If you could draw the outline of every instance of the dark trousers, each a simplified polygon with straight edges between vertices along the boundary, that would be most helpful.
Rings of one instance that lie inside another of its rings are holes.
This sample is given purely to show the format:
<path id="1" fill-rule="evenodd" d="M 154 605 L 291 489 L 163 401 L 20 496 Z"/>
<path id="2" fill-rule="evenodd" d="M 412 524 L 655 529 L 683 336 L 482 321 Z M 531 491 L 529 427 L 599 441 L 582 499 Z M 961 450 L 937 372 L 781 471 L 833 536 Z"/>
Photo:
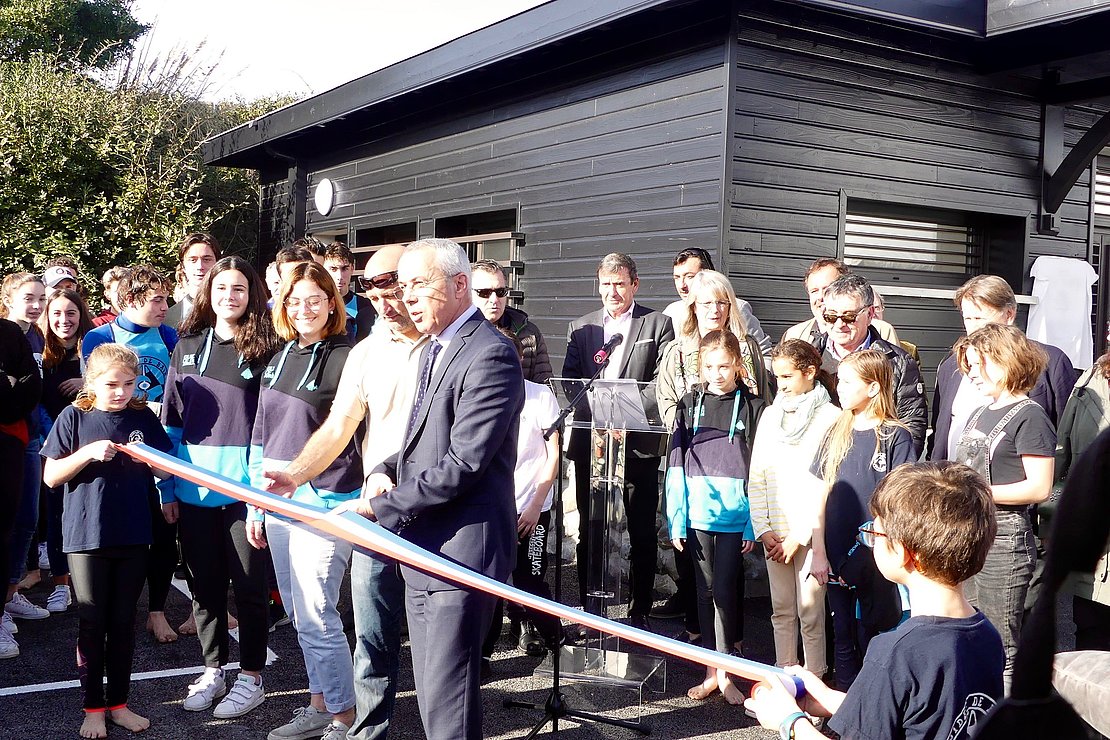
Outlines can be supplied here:
<path id="1" fill-rule="evenodd" d="M 112 708 L 127 704 L 134 647 L 134 632 L 137 602 L 143 586 L 147 565 L 147 545 L 108 548 L 68 554 L 72 584 L 79 616 L 77 650 L 78 669 L 84 696 L 83 708 L 88 709 Z M 107 689 L 103 684 L 107 677 Z"/>
<path id="2" fill-rule="evenodd" d="M 1110 651 L 1110 606 L 1079 596 L 1073 596 L 1073 619 L 1076 627 L 1075 636 L 1075 650 L 1086 650 Z"/>
<path id="3" fill-rule="evenodd" d="M 167 523 L 161 511 L 156 491 L 152 495 L 152 543 L 149 550 L 148 567 L 146 578 L 148 589 L 148 609 L 151 613 L 164 611 L 174 571 L 178 561 L 177 538 L 177 525 Z"/>
<path id="4" fill-rule="evenodd" d="M 420 714 L 428 740 L 482 740 L 482 705 L 480 691 L 481 646 L 488 629 L 495 606 L 496 598 L 477 591 L 454 589 L 428 592 L 406 589 L 406 606 L 415 683 Z"/>
<path id="5" fill-rule="evenodd" d="M 64 501 L 64 487 L 48 488 L 44 486 L 43 490 L 47 519 L 46 527 L 48 556 L 50 565 L 51 575 L 55 578 L 69 574 L 68 560 L 62 549 L 62 517 Z"/>
<path id="6" fill-rule="evenodd" d="M 355 643 L 353 661 L 356 717 L 348 735 L 349 740 L 374 740 L 387 736 L 395 701 L 401 639 L 401 625 L 405 602 L 405 586 L 397 564 L 356 548 L 352 553 L 351 564 L 352 603 L 355 626 Z"/>
<path id="7" fill-rule="evenodd" d="M 689 530 L 685 545 L 696 567 L 695 574 L 700 623 L 703 627 L 702 640 L 703 647 L 725 653 L 731 652 L 735 643 L 741 639 L 739 626 L 743 624 L 742 603 L 738 601 L 736 581 L 743 579 L 743 533 L 730 533 Z"/>
<path id="8" fill-rule="evenodd" d="M 514 586 L 527 593 L 551 600 L 551 590 L 545 579 L 547 568 L 546 540 L 551 518 L 550 511 L 541 512 L 536 528 L 532 534 L 518 542 L 516 565 L 511 577 Z M 561 632 L 561 622 L 553 616 L 527 608 L 515 602 L 499 600 L 482 651 L 485 657 L 491 656 L 501 633 L 504 612 L 508 614 L 511 620 L 518 623 L 526 619 L 531 621 L 550 647 L 556 645 Z"/>
<path id="9" fill-rule="evenodd" d="M 16 437 L 0 432 L 0 477 L 0 574 L 8 575 L 10 571 L 10 551 L 12 530 L 20 500 L 23 494 L 25 444 Z"/>
<path id="10" fill-rule="evenodd" d="M 847 691 L 859 673 L 867 647 L 874 634 L 867 631 L 861 620 L 856 618 L 857 600 L 853 591 L 847 587 L 830 583 L 826 592 L 833 628 L 833 643 L 834 665 L 836 676 L 836 688 L 842 691 Z"/>
<path id="11" fill-rule="evenodd" d="M 221 667 L 229 661 L 228 608 L 228 582 L 233 584 L 239 624 L 240 659 L 242 668 L 249 671 L 261 671 L 265 667 L 268 636 L 268 590 L 266 578 L 268 553 L 250 546 L 246 536 L 247 505 L 241 502 L 218 507 L 206 507 L 180 503 L 178 526 L 183 551 L 192 577 L 193 609 L 206 667 Z"/>
<path id="12" fill-rule="evenodd" d="M 652 605 L 657 553 L 656 513 L 659 501 L 658 470 L 659 458 L 635 458 L 630 456 L 626 459 L 624 501 L 626 512 L 631 553 L 631 615 L 646 617 Z M 588 459 L 575 459 L 576 501 L 579 513 L 579 542 L 577 548 L 577 564 L 581 604 L 586 605 L 587 573 L 592 527 L 605 526 L 602 522 L 592 524 L 589 518 L 590 484 Z"/>

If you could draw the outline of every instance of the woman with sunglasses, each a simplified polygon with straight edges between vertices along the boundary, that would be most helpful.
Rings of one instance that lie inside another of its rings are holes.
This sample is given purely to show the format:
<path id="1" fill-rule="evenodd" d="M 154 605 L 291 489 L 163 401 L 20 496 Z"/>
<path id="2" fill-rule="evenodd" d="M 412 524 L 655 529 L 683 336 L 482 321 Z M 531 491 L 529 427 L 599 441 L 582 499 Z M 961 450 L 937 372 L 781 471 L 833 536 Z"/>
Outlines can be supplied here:
<path id="1" fill-rule="evenodd" d="M 554 375 L 543 334 L 535 324 L 531 322 L 525 312 L 507 305 L 509 290 L 502 265 L 493 260 L 480 260 L 472 265 L 472 288 L 474 295 L 474 303 L 489 321 L 500 328 L 510 331 L 520 340 L 523 349 L 522 368 L 524 379 L 536 383 L 544 384 Z"/>
<path id="2" fill-rule="evenodd" d="M 300 263 L 288 269 L 273 309 L 274 326 L 286 343 L 265 369 L 253 433 L 250 461 L 254 486 L 264 489 L 268 486 L 262 471 L 281 470 L 296 457 L 329 414 L 351 346 L 346 331 L 346 313 L 337 286 L 328 271 L 318 263 Z M 254 516 L 248 524 L 247 536 L 256 548 L 270 547 L 280 595 L 297 631 L 308 674 L 310 705 L 297 711 L 291 722 L 270 732 L 270 738 L 319 737 L 329 740 L 343 740 L 354 719 L 355 701 L 352 656 L 337 608 L 341 583 L 352 554 L 352 544 L 302 524 L 267 513 L 264 532 L 261 516 Z M 293 492 L 291 498 L 330 510 L 359 496 L 364 475 L 355 437 L 322 473 Z M 310 724 L 316 734 L 304 734 Z"/>
<path id="3" fill-rule="evenodd" d="M 237 481 L 249 483 L 248 455 L 263 369 L 278 348 L 278 339 L 266 307 L 266 289 L 250 264 L 237 256 L 221 258 L 201 280 L 191 309 L 179 327 L 180 339 L 174 350 L 166 384 L 161 416 L 178 457 Z M 182 549 L 190 576 L 196 632 L 199 636 L 206 670 L 190 686 L 182 707 L 187 711 L 206 711 L 227 690 L 223 667 L 229 660 L 228 581 L 233 583 L 238 617 L 241 672 L 261 694 L 261 671 L 265 665 L 268 631 L 267 556 L 247 542 L 247 505 L 181 478 L 173 478 L 159 486 L 166 521 L 177 522 Z M 216 718 L 236 717 L 252 709 L 251 702 L 237 702 L 240 692 L 219 703 L 215 710 Z"/>

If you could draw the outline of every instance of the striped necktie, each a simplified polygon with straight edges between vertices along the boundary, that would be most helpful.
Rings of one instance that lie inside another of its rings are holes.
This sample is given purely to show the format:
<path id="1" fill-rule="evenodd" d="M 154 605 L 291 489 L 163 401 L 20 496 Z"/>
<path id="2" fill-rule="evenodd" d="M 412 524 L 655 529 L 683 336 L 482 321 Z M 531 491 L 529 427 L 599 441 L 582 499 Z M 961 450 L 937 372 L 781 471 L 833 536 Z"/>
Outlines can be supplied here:
<path id="1" fill-rule="evenodd" d="M 434 367 L 435 359 L 443 346 L 434 338 L 430 340 L 430 345 L 421 368 L 417 391 L 410 414 L 406 434 L 406 439 L 411 435 L 430 382 Z"/>

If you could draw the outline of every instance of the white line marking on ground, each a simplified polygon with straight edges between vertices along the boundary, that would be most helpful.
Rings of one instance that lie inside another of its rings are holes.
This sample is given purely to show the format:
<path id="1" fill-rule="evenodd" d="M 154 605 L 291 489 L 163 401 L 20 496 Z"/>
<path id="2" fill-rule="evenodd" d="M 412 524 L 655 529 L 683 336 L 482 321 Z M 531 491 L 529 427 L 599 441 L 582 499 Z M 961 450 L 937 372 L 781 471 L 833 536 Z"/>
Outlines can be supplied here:
<path id="1" fill-rule="evenodd" d="M 9 696 L 71 689 L 80 687 L 80 682 L 76 680 L 70 680 L 4 688 L 0 688 L 0 696 Z M 205 666 L 197 666 L 144 672 L 132 674 L 131 682 L 164 678 L 199 674 L 205 671 Z M 239 668 L 239 662 L 233 662 L 224 667 L 228 670 L 235 670 Z"/>

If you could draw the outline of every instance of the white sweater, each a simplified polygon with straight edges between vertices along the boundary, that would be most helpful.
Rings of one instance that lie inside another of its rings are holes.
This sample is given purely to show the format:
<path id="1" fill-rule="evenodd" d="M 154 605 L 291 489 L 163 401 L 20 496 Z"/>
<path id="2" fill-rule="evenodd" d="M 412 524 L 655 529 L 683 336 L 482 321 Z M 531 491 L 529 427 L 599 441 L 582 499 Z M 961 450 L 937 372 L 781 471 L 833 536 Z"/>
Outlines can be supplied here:
<path id="1" fill-rule="evenodd" d="M 788 534 L 804 546 L 809 544 L 817 519 L 824 483 L 809 471 L 828 429 L 835 423 L 842 411 L 830 402 L 819 408 L 802 437 L 796 444 L 786 443 L 781 425 L 783 414 L 782 407 L 776 402 L 762 414 L 753 446 L 748 493 L 752 525 L 756 539 L 770 530 L 784 539 Z"/>

